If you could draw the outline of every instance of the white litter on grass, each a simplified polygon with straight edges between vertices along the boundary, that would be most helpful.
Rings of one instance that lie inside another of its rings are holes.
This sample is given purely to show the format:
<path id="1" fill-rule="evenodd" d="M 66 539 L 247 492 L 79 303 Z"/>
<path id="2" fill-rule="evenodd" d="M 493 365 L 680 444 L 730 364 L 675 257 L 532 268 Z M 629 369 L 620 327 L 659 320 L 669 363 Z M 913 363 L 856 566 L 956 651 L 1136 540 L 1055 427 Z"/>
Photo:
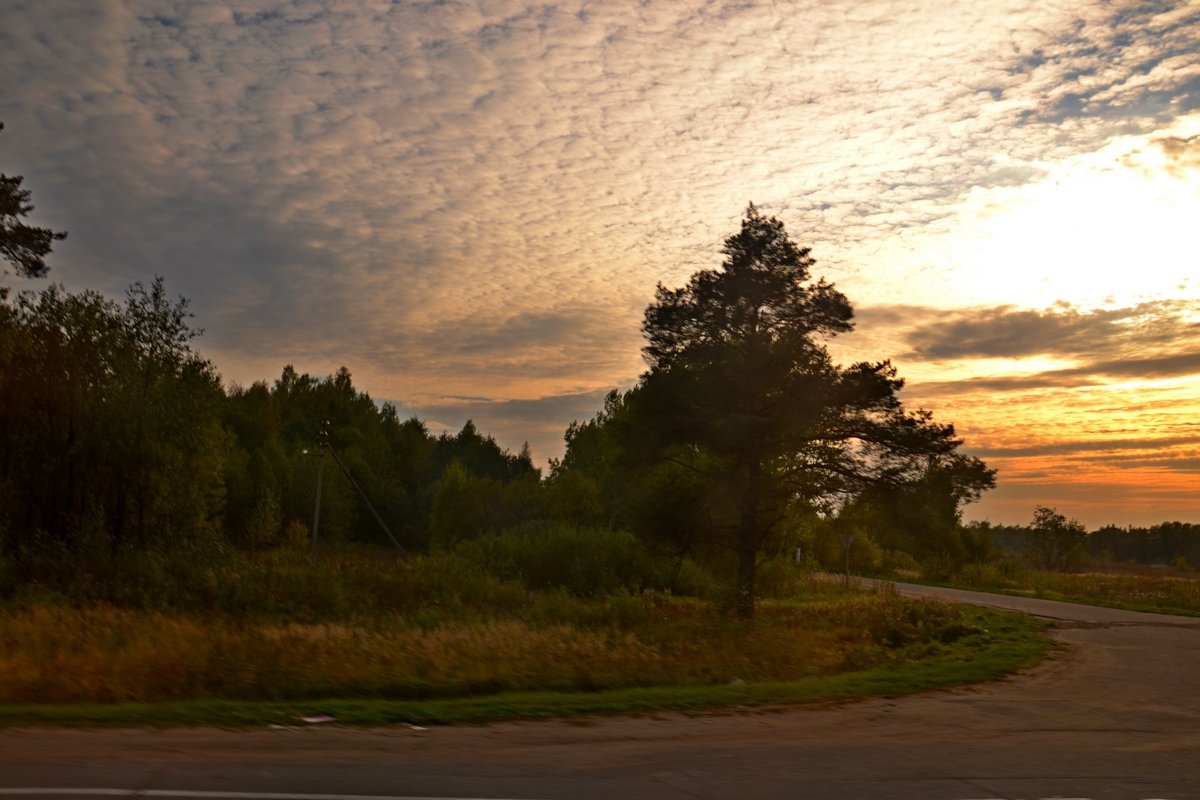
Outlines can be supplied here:
<path id="1" fill-rule="evenodd" d="M 334 717 L 324 714 L 318 714 L 316 715 L 309 715 L 300 717 L 300 720 L 306 723 L 327 723 L 336 721 Z"/>

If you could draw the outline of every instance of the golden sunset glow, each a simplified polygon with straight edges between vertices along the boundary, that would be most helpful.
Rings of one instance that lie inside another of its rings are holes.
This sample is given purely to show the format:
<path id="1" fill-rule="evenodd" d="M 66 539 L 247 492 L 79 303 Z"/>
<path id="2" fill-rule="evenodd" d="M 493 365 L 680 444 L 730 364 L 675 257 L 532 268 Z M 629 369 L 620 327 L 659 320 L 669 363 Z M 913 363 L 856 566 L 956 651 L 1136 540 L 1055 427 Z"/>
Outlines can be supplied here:
<path id="1" fill-rule="evenodd" d="M 1142 137 L 1123 137 L 1104 149 L 1061 164 L 1046 166 L 1044 178 L 1025 186 L 968 193 L 959 226 L 931 249 L 944 263 L 953 265 L 952 289 L 956 303 L 1007 303 L 1029 307 L 1045 307 L 1061 302 L 1088 307 L 1135 304 L 1142 301 L 1200 296 L 1200 272 L 1193 246 L 1195 221 L 1200 213 L 1200 163 L 1171 161 L 1164 151 L 1163 142 L 1190 141 L 1200 133 L 1200 115 L 1194 115 L 1173 128 Z"/>
<path id="2" fill-rule="evenodd" d="M 458 429 L 468 417 L 512 450 L 528 440 L 538 461 L 561 454 L 565 425 L 596 413 L 607 390 L 632 385 L 642 370 L 640 320 L 658 282 L 673 286 L 720 262 L 720 246 L 750 202 L 781 220 L 857 307 L 858 329 L 832 345 L 839 358 L 893 359 L 908 382 L 904 399 L 956 425 L 970 451 L 999 469 L 999 486 L 966 516 L 1021 523 L 1042 503 L 1093 526 L 1200 518 L 1200 108 L 1200 4 L 1114 2 L 964 4 L 950 0 L 619 4 L 495 2 L 397 3 L 356 0 L 222 2 L 36 0 L 0 9 L 0 69 L 6 77 L 0 164 L 38 187 L 37 222 L 71 231 L 56 252 L 51 279 L 119 296 L 128 283 L 163 274 L 171 291 L 187 296 L 206 336 L 199 344 L 229 382 L 273 379 L 285 364 L 322 376 L 346 364 L 359 387 L 427 420 L 433 430 Z"/>
<path id="3" fill-rule="evenodd" d="M 899 238 L 896 244 L 897 282 L 868 282 L 871 300 L 886 308 L 898 300 L 911 304 L 912 328 L 848 351 L 858 358 L 881 349 L 892 353 L 909 380 L 908 398 L 955 422 L 971 448 L 999 470 L 1000 486 L 974 510 L 982 516 L 1014 521 L 1039 497 L 1060 496 L 1062 504 L 1084 519 L 1161 521 L 1193 515 L 1200 493 L 1200 375 L 1200 258 L 1194 245 L 1196 220 L 1200 220 L 1200 115 L 1192 114 L 1147 134 L 1116 137 L 1104 147 L 1057 162 L 1025 164 L 1038 177 L 1020 185 L 966 191 L 947 227 Z M 922 323 L 939 341 L 922 349 Z"/>

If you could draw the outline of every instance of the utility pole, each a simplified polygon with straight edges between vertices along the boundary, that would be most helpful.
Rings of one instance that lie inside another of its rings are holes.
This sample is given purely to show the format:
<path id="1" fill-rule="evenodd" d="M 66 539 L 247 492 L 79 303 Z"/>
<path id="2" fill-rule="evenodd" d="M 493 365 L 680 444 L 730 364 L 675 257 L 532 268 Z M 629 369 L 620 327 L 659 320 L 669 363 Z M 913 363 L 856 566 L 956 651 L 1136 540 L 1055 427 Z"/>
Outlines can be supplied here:
<path id="1" fill-rule="evenodd" d="M 315 505 L 310 548 L 310 555 L 315 553 L 318 542 L 323 483 L 323 475 L 326 453 L 330 454 L 349 482 L 359 495 L 370 511 L 380 528 L 403 555 L 407 555 L 401 545 L 370 501 L 365 492 L 355 479 L 334 449 L 330 445 L 328 428 L 329 420 L 323 420 L 318 437 L 319 457 Z M 309 455 L 309 450 L 303 450 L 304 455 Z"/>
<path id="2" fill-rule="evenodd" d="M 323 483 L 323 473 L 326 453 L 329 449 L 328 420 L 323 420 L 318 436 L 319 458 L 314 516 L 312 530 L 310 553 L 315 553 L 318 542 L 320 517 Z"/>
<path id="3" fill-rule="evenodd" d="M 856 539 L 857 533 L 852 530 L 848 530 L 841 533 L 841 540 L 844 550 L 844 570 L 843 583 L 848 588 L 850 579 L 850 562 L 851 550 Z"/>

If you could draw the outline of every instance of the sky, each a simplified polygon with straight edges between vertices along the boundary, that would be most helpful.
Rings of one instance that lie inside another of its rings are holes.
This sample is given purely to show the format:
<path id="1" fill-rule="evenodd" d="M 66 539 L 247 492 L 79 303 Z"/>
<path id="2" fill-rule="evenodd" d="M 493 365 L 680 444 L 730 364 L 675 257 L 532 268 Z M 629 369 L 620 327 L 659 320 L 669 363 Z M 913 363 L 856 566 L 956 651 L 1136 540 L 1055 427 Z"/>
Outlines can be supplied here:
<path id="1" fill-rule="evenodd" d="M 857 329 L 831 346 L 840 361 L 891 358 L 908 382 L 902 400 L 956 426 L 966 451 L 998 469 L 998 487 L 964 515 L 999 523 L 1027 523 L 1040 503 L 1093 527 L 1200 520 L 1200 2 L 1076 0 L 741 0 L 726 2 L 460 0 L 4 0 L 0 8 L 0 171 L 23 175 L 37 207 L 32 222 L 70 231 L 49 259 L 51 280 L 120 297 L 129 284 L 163 275 L 169 292 L 189 298 L 202 351 L 230 385 L 276 379 L 286 363 L 317 376 L 348 366 L 356 386 L 441 430 L 457 431 L 468 418 L 514 452 L 527 440 L 537 461 L 561 455 L 566 424 L 593 416 L 609 389 L 633 386 L 642 371 L 640 321 L 658 282 L 678 287 L 696 270 L 716 267 L 749 202 L 778 219 L 856 306 Z"/>

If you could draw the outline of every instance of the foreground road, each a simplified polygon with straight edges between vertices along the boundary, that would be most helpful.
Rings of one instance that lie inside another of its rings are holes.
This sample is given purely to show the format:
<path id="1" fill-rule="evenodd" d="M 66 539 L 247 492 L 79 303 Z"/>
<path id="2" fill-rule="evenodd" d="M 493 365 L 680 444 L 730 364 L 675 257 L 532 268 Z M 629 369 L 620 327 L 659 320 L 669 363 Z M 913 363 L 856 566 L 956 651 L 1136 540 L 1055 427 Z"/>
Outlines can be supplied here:
<path id="1" fill-rule="evenodd" d="M 677 715 L 456 728 L 363 730 L 324 728 L 230 732 L 207 729 L 90 731 L 0 730 L 0 797 L 260 797 L 349 796 L 492 798 L 756 798 L 954 800 L 991 798 L 1200 799 L 1200 620 L 903 585 L 901 591 L 1018 610 L 1056 620 L 1053 636 L 1067 646 L 1063 656 L 1029 674 L 979 687 L 843 706 L 689 717 Z M 24 787 L 69 787 L 37 796 Z"/>

